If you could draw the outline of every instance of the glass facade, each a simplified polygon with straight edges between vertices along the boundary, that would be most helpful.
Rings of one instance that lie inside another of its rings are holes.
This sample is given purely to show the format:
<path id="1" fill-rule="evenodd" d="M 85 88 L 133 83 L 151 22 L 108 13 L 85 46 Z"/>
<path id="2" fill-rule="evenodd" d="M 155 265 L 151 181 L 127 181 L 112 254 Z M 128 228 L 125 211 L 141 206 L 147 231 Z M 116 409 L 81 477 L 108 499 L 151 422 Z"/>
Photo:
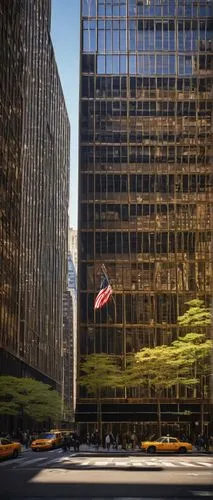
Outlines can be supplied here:
<path id="1" fill-rule="evenodd" d="M 0 6 L 4 50 L 3 87 L 0 95 L 3 113 L 0 124 L 3 149 L 3 176 L 1 203 L 1 240 L 3 260 L 3 270 L 1 274 L 1 346 L 2 350 L 1 373 L 7 371 L 14 374 L 31 373 L 35 367 L 41 375 L 48 377 L 60 388 L 62 373 L 63 341 L 63 294 L 66 288 L 68 211 L 69 132 L 69 123 L 49 32 L 51 5 L 49 0 L 30 0 L 26 2 L 18 2 L 2 0 Z M 5 351 L 8 361 L 5 366 Z"/>
<path id="2" fill-rule="evenodd" d="M 115 353 L 124 357 L 144 346 L 152 346 L 170 342 L 177 337 L 176 319 L 185 309 L 184 303 L 198 295 L 209 305 L 212 294 L 212 278 L 210 210 L 210 187 L 212 183 L 213 29 L 213 5 L 212 1 L 176 0 L 82 0 L 81 33 L 80 151 L 79 174 L 79 267 L 78 280 L 79 302 L 78 334 L 79 356 L 95 352 Z M 143 433 L 151 429 L 156 431 L 157 413 L 155 394 L 142 388 L 133 389 L 126 392 L 107 390 L 103 403 L 103 419 L 105 427 L 111 423 L 115 431 L 129 428 L 129 422 L 138 422 Z M 116 314 L 113 302 L 99 311 L 94 312 L 94 298 L 100 284 L 100 270 L 103 262 L 106 266 L 113 287 L 116 304 Z M 97 416 L 95 402 L 83 390 L 78 394 L 77 417 L 80 423 L 95 425 Z M 183 411 L 193 408 L 192 421 L 199 420 L 199 391 L 181 390 L 179 402 Z M 178 416 L 166 416 L 166 412 L 176 412 L 176 390 L 165 391 L 161 401 L 165 403 L 165 420 L 174 426 Z M 189 424 L 189 417 L 181 416 L 183 425 Z M 186 408 L 186 400 L 191 408 Z"/>
<path id="3" fill-rule="evenodd" d="M 20 199 L 22 172 L 21 151 L 22 132 L 23 128 L 22 116 L 23 98 L 22 85 L 23 63 L 23 45 L 21 37 L 21 8 L 22 2 L 18 3 L 9 0 L 0 2 L 0 35 L 1 57 L 0 100 L 0 222 L 0 347 L 4 346 L 16 352 L 18 343 L 17 335 L 18 327 L 19 270 L 20 232 L 20 217 L 21 203 Z"/>
<path id="4" fill-rule="evenodd" d="M 70 419 L 73 418 L 74 401 L 74 397 L 75 387 L 74 389 L 75 381 L 73 376 L 74 370 L 74 352 L 73 348 L 74 330 L 74 302 L 75 298 L 74 294 L 69 289 L 64 293 L 63 302 L 63 380 L 64 400 L 66 405 L 66 409 L 64 412 L 64 419 L 70 423 Z"/>

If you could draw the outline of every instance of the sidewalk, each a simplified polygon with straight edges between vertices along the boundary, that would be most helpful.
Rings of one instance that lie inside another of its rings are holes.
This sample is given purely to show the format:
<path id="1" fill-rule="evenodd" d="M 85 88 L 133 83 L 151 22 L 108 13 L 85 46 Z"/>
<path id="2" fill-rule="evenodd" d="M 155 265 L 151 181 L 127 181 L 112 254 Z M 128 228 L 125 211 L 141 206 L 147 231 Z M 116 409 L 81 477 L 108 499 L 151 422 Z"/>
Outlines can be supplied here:
<path id="1" fill-rule="evenodd" d="M 80 447 L 79 453 L 98 454 L 103 455 L 118 455 L 125 456 L 134 455 L 132 456 L 141 455 L 145 455 L 145 453 L 141 451 L 138 447 L 134 449 L 114 449 L 111 447 L 109 451 L 101 446 L 98 448 L 93 445 L 89 445 L 83 444 Z M 188 455 L 195 454 L 199 456 L 200 455 L 212 455 L 213 451 L 209 451 L 209 452 L 204 451 L 198 452 L 196 447 L 194 445 L 192 451 L 193 452 L 189 452 Z"/>
<path id="2" fill-rule="evenodd" d="M 103 456 L 103 455 L 110 456 L 118 455 L 123 456 L 130 456 L 128 455 L 138 456 L 145 455 L 145 453 L 141 451 L 138 447 L 134 449 L 114 449 L 112 446 L 109 451 L 107 449 L 102 447 L 102 446 L 97 447 L 93 445 L 81 444 L 80 447 L 79 452 L 75 452 L 80 454 L 83 453 L 91 455 L 92 454 Z M 194 445 L 191 453 L 188 453 L 188 455 L 195 454 L 199 456 L 200 455 L 213 455 L 213 451 L 205 452 L 207 451 L 202 451 L 198 452 L 196 447 Z M 26 448 L 22 445 L 22 452 L 26 452 L 31 451 L 30 447 Z M 75 451 L 71 448 L 70 452 L 74 452 Z"/>

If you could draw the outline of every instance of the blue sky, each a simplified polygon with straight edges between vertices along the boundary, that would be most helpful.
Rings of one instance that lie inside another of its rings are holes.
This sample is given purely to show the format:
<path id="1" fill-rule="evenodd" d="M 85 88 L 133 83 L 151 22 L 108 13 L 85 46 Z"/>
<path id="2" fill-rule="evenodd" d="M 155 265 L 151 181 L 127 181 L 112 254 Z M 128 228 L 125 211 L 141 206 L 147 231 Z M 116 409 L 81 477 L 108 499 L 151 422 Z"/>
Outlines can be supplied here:
<path id="1" fill-rule="evenodd" d="M 70 221 L 70 226 L 77 227 L 77 212 L 78 190 L 78 112 L 79 90 L 79 63 L 80 41 L 80 0 L 52 0 L 52 8 L 51 35 L 53 44 L 60 77 L 64 93 L 68 113 L 71 126 L 71 146 L 70 169 L 70 207 L 69 211 Z"/>

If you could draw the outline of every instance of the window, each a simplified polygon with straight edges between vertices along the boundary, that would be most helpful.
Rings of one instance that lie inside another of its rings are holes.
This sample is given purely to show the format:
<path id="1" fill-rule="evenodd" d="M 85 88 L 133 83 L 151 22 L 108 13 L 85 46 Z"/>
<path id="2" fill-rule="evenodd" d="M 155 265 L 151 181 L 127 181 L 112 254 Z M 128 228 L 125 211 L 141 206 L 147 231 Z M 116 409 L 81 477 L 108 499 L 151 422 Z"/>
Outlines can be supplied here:
<path id="1" fill-rule="evenodd" d="M 82 3 L 82 15 L 86 17 L 95 17 L 96 15 L 96 2 L 93 1 L 95 0 L 83 0 Z"/>
<path id="2" fill-rule="evenodd" d="M 192 73 L 192 56 L 179 56 L 179 66 L 178 71 L 179 75 L 191 75 Z"/>
<path id="3" fill-rule="evenodd" d="M 97 56 L 97 73 L 100 74 L 105 73 L 105 56 L 99 56 L 101 55 Z"/>

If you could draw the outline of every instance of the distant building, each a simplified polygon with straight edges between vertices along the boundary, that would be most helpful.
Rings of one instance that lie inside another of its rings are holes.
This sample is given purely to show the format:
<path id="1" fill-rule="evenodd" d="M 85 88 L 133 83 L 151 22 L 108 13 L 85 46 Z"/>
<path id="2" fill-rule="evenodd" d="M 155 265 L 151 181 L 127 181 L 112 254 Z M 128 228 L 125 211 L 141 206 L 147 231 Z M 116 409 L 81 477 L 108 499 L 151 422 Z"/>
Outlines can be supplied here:
<path id="1" fill-rule="evenodd" d="M 67 245 L 68 207 L 69 140 L 70 135 L 69 122 L 50 35 L 50 24 L 51 4 L 50 0 L 30 0 L 26 1 L 0 0 L 0 23 L 2 58 L 1 63 L 1 79 L 0 98 L 2 113 L 0 117 L 1 168 L 0 275 L 0 373 L 18 376 L 32 376 L 60 389 L 62 381 L 63 330 L 63 296 L 65 288 Z"/>
<path id="2" fill-rule="evenodd" d="M 68 254 L 68 289 L 73 291 L 77 299 L 77 277 L 76 268 L 73 262 L 73 258 L 71 253 L 69 251 Z"/>
<path id="3" fill-rule="evenodd" d="M 69 421 L 73 418 L 74 408 L 75 393 L 74 386 L 75 388 L 74 379 L 74 352 L 73 348 L 74 336 L 74 302 L 75 298 L 70 290 L 68 290 L 64 293 L 63 306 L 64 315 L 63 326 L 63 383 L 64 401 L 68 410 L 64 412 L 64 419 Z"/>
<path id="4" fill-rule="evenodd" d="M 64 400 L 71 412 L 73 417 L 76 403 L 76 364 L 77 350 L 76 346 L 77 338 L 77 232 L 71 228 L 68 229 L 68 254 L 67 271 L 68 273 L 67 290 L 64 296 Z"/>
<path id="5" fill-rule="evenodd" d="M 78 253 L 77 230 L 73 229 L 74 228 L 69 228 L 68 233 L 68 252 L 71 253 L 72 257 L 72 260 L 76 270 L 76 274 L 77 273 L 78 261 Z"/>

